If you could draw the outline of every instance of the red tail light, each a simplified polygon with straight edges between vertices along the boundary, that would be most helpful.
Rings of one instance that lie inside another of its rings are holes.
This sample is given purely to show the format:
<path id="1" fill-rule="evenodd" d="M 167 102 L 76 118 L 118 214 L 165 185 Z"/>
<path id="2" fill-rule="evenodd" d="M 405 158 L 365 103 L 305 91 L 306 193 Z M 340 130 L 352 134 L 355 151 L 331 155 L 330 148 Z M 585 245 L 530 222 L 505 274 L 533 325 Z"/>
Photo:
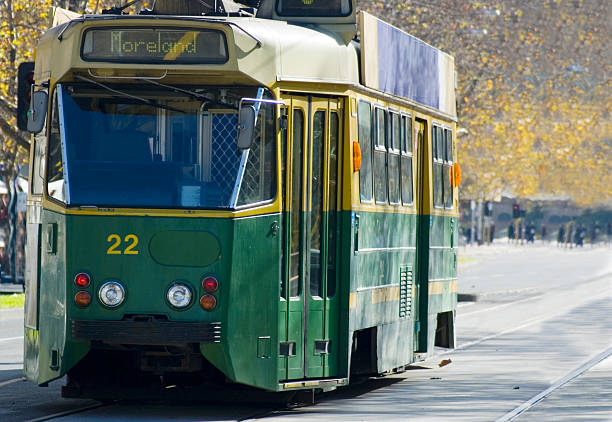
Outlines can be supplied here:
<path id="1" fill-rule="evenodd" d="M 211 276 L 204 278 L 202 282 L 202 287 L 208 292 L 213 292 L 217 291 L 219 284 L 216 278 Z"/>
<path id="2" fill-rule="evenodd" d="M 80 273 L 75 276 L 75 284 L 80 288 L 85 288 L 89 287 L 91 281 L 91 277 L 86 273 Z"/>

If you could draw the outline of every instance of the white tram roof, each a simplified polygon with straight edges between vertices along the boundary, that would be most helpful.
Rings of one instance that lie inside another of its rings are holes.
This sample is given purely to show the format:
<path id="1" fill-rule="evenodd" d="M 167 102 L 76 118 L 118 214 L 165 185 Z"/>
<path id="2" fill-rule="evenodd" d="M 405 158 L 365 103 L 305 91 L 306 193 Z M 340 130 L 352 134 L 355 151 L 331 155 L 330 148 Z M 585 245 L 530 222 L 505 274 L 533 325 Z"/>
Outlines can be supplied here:
<path id="1" fill-rule="evenodd" d="M 256 83 L 270 87 L 279 82 L 328 83 L 353 86 L 363 86 L 420 104 L 452 118 L 456 115 L 454 89 L 454 61 L 452 57 L 396 28 L 363 12 L 360 17 L 362 43 L 360 52 L 358 44 L 346 40 L 346 23 L 338 27 L 344 31 L 334 32 L 334 25 L 309 25 L 305 23 L 293 24 L 282 20 L 246 17 L 146 16 L 116 16 L 106 15 L 84 16 L 50 29 L 41 39 L 37 50 L 36 80 L 71 80 L 73 74 L 107 76 L 152 76 L 167 71 L 166 82 L 183 83 L 188 80 L 195 84 L 211 83 L 212 78 L 216 84 Z M 82 34 L 90 27 L 146 27 L 211 28 L 223 31 L 227 38 L 229 60 L 223 64 L 158 64 L 118 63 L 99 61 L 84 61 L 81 56 Z"/>

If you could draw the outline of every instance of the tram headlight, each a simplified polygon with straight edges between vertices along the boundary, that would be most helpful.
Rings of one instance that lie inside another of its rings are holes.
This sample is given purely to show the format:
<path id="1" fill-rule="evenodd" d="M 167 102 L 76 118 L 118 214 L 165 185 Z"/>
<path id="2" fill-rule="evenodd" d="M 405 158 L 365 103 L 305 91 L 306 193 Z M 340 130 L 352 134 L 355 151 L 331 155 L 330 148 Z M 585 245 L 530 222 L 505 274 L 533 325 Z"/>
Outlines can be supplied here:
<path id="1" fill-rule="evenodd" d="M 190 288 L 184 284 L 178 283 L 172 285 L 169 289 L 167 293 L 167 298 L 169 303 L 176 308 L 180 308 L 179 309 L 188 307 L 191 303 L 192 297 L 193 296 Z"/>
<path id="2" fill-rule="evenodd" d="M 119 283 L 115 281 L 111 281 L 102 285 L 99 291 L 99 299 L 105 306 L 113 308 L 118 306 L 122 304 L 125 298 L 125 290 L 123 286 Z"/>

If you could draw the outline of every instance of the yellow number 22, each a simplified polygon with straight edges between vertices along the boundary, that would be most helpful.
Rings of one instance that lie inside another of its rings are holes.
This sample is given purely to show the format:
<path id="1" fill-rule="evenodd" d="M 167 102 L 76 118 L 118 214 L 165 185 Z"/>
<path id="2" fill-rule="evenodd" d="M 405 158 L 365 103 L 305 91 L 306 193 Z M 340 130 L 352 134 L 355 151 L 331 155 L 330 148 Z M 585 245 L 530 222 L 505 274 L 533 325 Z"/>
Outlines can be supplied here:
<path id="1" fill-rule="evenodd" d="M 129 245 L 122 251 L 118 249 L 121 244 L 121 237 L 116 234 L 110 234 L 107 238 L 107 242 L 111 243 L 106 253 L 109 255 L 116 255 L 120 254 L 131 255 L 138 255 L 139 251 L 135 249 L 139 242 L 139 240 L 137 236 L 133 234 L 130 234 L 124 237 L 124 242 L 129 243 Z"/>

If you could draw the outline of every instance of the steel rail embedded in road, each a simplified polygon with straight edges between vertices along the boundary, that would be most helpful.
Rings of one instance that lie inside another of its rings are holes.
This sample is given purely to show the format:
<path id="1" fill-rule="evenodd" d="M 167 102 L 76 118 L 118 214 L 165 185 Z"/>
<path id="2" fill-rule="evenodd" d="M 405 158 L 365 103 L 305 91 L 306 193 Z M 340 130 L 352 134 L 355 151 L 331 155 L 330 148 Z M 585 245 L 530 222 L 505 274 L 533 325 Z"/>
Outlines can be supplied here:
<path id="1" fill-rule="evenodd" d="M 523 413 L 531 408 L 553 392 L 566 384 L 570 381 L 579 376 L 591 368 L 612 355 L 612 346 L 611 346 L 591 359 L 581 365 L 556 381 L 548 388 L 530 399 L 511 411 L 496 420 L 495 422 L 509 422 L 515 419 Z"/>
<path id="2" fill-rule="evenodd" d="M 17 336 L 17 337 L 4 338 L 0 338 L 0 343 L 5 342 L 16 340 L 22 339 L 25 337 L 21 336 Z"/>
<path id="3" fill-rule="evenodd" d="M 8 385 L 21 381 L 25 381 L 26 379 L 25 377 L 21 377 L 19 378 L 13 379 L 2 382 L 0 382 L 0 387 L 4 387 L 4 386 Z"/>
<path id="4" fill-rule="evenodd" d="M 65 416 L 69 416 L 75 414 L 109 405 L 110 404 L 99 403 L 95 403 L 97 404 L 82 407 L 80 408 L 68 410 L 66 411 L 39 417 L 34 419 L 28 420 L 24 422 L 41 422 L 46 421 Z"/>

